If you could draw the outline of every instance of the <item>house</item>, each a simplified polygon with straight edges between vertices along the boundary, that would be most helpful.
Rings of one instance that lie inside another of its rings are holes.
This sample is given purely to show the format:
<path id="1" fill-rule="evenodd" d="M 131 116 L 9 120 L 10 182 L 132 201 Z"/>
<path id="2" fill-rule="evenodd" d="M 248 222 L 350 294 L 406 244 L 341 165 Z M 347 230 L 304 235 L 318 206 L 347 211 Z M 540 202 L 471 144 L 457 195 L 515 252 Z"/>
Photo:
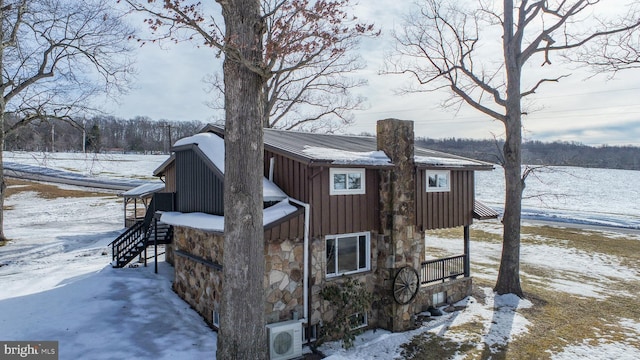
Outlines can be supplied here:
<path id="1" fill-rule="evenodd" d="M 348 136 L 264 129 L 264 202 L 266 323 L 285 323 L 296 320 L 305 324 L 306 338 L 313 337 L 318 325 L 331 319 L 332 313 L 319 295 L 322 288 L 346 277 L 357 279 L 378 296 L 370 316 L 362 316 L 360 325 L 402 331 L 412 327 L 417 314 L 434 305 L 461 299 L 470 294 L 472 281 L 469 266 L 470 227 L 474 219 L 496 217 L 496 213 L 474 200 L 474 172 L 494 169 L 490 164 L 417 147 L 414 143 L 413 122 L 392 119 L 378 121 L 376 137 Z M 173 241 L 166 252 L 175 269 L 174 290 L 213 326 L 218 326 L 223 260 L 223 241 L 224 127 L 209 125 L 200 134 L 178 141 L 173 148 L 173 155 L 153 173 L 165 181 L 165 193 L 171 193 L 174 200 L 173 211 L 162 212 L 159 221 L 173 226 Z M 425 230 L 461 227 L 465 253 L 450 258 L 425 260 Z"/>

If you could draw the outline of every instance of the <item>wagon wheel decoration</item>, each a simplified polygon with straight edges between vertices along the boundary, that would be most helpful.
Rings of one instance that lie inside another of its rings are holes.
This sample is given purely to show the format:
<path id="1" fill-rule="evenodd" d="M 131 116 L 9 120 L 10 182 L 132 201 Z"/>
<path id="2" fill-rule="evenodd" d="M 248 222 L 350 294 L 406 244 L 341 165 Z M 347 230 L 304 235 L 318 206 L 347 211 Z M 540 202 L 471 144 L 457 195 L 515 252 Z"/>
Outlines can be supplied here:
<path id="1" fill-rule="evenodd" d="M 394 299 L 398 304 L 403 305 L 410 303 L 414 299 L 418 292 L 419 288 L 419 274 L 412 266 L 405 266 L 396 273 L 393 283 L 393 295 Z"/>

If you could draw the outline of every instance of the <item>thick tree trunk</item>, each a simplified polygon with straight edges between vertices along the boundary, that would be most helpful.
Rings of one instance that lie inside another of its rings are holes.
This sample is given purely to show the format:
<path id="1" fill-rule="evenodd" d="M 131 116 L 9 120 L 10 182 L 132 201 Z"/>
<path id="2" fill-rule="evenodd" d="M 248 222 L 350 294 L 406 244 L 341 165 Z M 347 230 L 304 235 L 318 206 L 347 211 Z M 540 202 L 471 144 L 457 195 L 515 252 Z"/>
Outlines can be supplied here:
<path id="1" fill-rule="evenodd" d="M 6 190 L 6 186 L 4 174 L 4 161 L 3 156 L 5 136 L 4 137 L 5 123 L 5 116 L 6 104 L 4 96 L 4 85 L 0 93 L 0 244 L 4 243 L 7 240 L 4 233 L 4 205 Z M 4 45 L 0 43 L 0 75 L 4 70 Z M 3 0 L 0 0 L 0 19 L 4 19 L 5 15 L 4 11 L 5 5 Z M 5 36 L 4 28 L 0 27 L 0 41 L 4 42 Z M 0 76 L 0 82 L 4 82 L 1 76 Z"/>
<path id="2" fill-rule="evenodd" d="M 0 244 L 4 243 L 7 239 L 4 233 L 4 204 L 7 186 L 5 182 L 4 171 L 4 162 L 3 158 L 4 144 L 4 120 L 5 122 L 4 109 L 5 109 L 3 100 L 0 99 L 0 163 Z M 0 62 L 2 58 L 0 54 Z"/>
<path id="3" fill-rule="evenodd" d="M 506 116 L 504 121 L 506 133 L 505 145 L 503 149 L 505 178 L 505 209 L 503 221 L 503 248 L 497 282 L 494 290 L 499 294 L 513 293 L 523 298 L 520 282 L 519 270 L 520 258 L 521 209 L 522 193 L 524 184 L 521 175 L 521 148 L 522 142 L 521 125 L 521 62 L 521 43 L 522 39 L 514 36 L 513 0 L 504 0 L 504 7 L 505 12 L 504 21 L 503 47 L 507 80 L 506 99 Z"/>
<path id="4" fill-rule="evenodd" d="M 224 192 L 225 232 L 223 262 L 223 284 L 220 326 L 217 355 L 217 359 L 264 359 L 268 358 L 264 313 L 265 306 L 264 279 L 264 253 L 262 168 L 263 160 L 263 130 L 262 77 L 237 61 L 233 56 L 236 51 L 252 64 L 261 64 L 262 54 L 260 4 L 258 0 L 221 1 L 226 30 L 226 37 L 231 53 L 226 53 L 223 68 L 224 73 L 226 121 L 225 128 L 225 175 Z"/>
<path id="5" fill-rule="evenodd" d="M 523 293 L 521 288 L 519 272 L 520 256 L 521 214 L 521 206 L 523 186 L 523 182 L 521 176 L 521 125 L 518 115 L 518 121 L 511 119 L 512 124 L 508 126 L 506 140 L 503 150 L 505 159 L 504 165 L 505 179 L 505 210 L 503 220 L 503 247 L 499 271 L 496 285 L 494 290 L 499 294 L 513 293 L 523 298 Z"/>

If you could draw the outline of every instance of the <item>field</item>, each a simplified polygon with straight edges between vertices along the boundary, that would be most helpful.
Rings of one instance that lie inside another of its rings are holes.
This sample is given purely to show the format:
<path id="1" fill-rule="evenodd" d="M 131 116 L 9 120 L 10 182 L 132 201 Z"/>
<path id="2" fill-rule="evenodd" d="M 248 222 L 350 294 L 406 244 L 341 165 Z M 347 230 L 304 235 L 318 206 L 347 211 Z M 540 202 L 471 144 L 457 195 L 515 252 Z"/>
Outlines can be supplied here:
<path id="1" fill-rule="evenodd" d="M 102 359 L 125 358 L 152 359 L 199 359 L 215 357 L 217 334 L 209 329 L 201 318 L 171 291 L 172 269 L 161 261 L 159 274 L 153 274 L 153 267 L 111 269 L 109 242 L 122 231 L 122 201 L 115 194 L 57 185 L 11 181 L 5 208 L 5 230 L 11 241 L 0 249 L 0 340 L 57 340 L 60 344 L 60 359 Z M 407 332 L 368 331 L 358 338 L 353 349 L 343 350 L 339 343 L 324 344 L 320 349 L 328 359 L 614 359 L 640 359 L 640 309 L 637 305 L 637 295 L 640 288 L 640 235 L 637 230 L 614 228 L 584 229 L 568 223 L 556 223 L 552 226 L 530 221 L 524 223 L 521 272 L 526 299 L 522 300 L 512 295 L 495 296 L 491 290 L 495 281 L 500 253 L 500 227 L 496 221 L 474 223 L 471 233 L 472 274 L 475 283 L 473 296 L 456 305 L 458 310 L 425 321 L 420 328 Z M 427 233 L 426 241 L 428 255 L 441 256 L 462 253 L 462 228 Z M 142 159 L 120 163 L 152 169 L 155 164 L 136 165 Z M 160 164 L 163 157 L 153 159 Z M 68 170 L 75 167 L 66 163 Z"/>

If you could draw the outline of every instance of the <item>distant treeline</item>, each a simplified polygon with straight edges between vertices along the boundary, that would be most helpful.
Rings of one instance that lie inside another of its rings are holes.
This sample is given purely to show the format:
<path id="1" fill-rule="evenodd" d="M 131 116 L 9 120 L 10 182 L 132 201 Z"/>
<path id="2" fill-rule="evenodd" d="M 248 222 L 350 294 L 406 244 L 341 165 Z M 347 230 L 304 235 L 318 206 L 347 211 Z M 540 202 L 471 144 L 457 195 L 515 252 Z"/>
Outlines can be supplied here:
<path id="1" fill-rule="evenodd" d="M 640 170 L 640 147 L 624 146 L 589 146 L 574 142 L 551 142 L 530 141 L 523 143 L 522 154 L 524 164 L 535 165 L 557 165 L 619 169 Z M 456 139 L 439 139 L 417 138 L 415 144 L 431 149 L 498 164 L 501 164 L 501 152 L 504 141 L 492 140 Z"/>
<path id="2" fill-rule="evenodd" d="M 111 116 L 96 116 L 85 121 L 77 120 L 73 122 L 45 121 L 34 123 L 11 132 L 5 137 L 5 150 L 76 152 L 84 149 L 88 152 L 131 152 L 154 153 L 161 152 L 168 153 L 171 144 L 181 138 L 193 135 L 201 130 L 205 125 L 199 121 L 181 121 L 153 120 L 147 117 L 137 117 L 130 119 L 124 119 Z M 559 165 L 640 170 L 640 147 L 622 146 L 589 146 L 574 142 L 550 142 L 530 141 L 523 144 L 523 163 L 534 165 Z M 504 141 L 447 138 L 443 139 L 416 138 L 416 144 L 431 149 L 498 164 L 501 164 L 501 151 Z M 14 122 L 9 115 L 5 128 L 9 129 Z"/>
<path id="3" fill-rule="evenodd" d="M 97 116 L 83 121 L 78 119 L 72 122 L 56 121 L 42 121 L 24 126 L 8 134 L 5 139 L 5 150 L 75 152 L 84 150 L 88 152 L 139 152 L 146 153 L 161 152 L 168 153 L 171 144 L 181 138 L 195 134 L 203 128 L 204 124 L 198 121 L 170 121 L 162 120 L 156 121 L 146 117 L 136 117 L 132 119 L 123 119 L 110 116 Z M 11 127 L 12 121 L 8 118 L 6 128 Z"/>

